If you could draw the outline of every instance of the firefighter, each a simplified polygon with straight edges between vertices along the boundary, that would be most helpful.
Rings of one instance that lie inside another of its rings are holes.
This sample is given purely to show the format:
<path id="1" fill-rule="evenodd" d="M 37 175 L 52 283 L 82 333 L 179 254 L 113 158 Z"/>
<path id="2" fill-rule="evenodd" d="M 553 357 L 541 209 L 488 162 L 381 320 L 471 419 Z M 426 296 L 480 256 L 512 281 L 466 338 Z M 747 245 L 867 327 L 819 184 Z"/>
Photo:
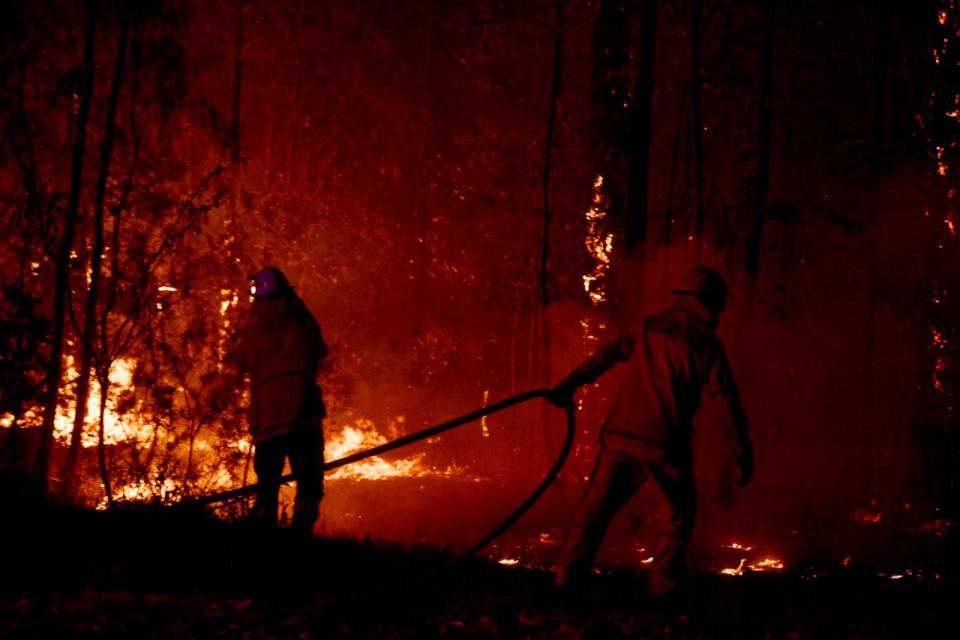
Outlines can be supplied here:
<path id="1" fill-rule="evenodd" d="M 249 376 L 251 385 L 250 428 L 255 447 L 254 466 L 258 481 L 255 506 L 252 515 L 254 522 L 273 526 L 277 524 L 278 496 L 285 458 L 289 459 L 296 484 L 292 529 L 309 536 L 319 513 L 319 504 L 323 494 L 323 421 L 325 410 L 316 377 L 319 364 L 327 352 L 318 323 L 280 270 L 274 267 L 268 267 L 249 277 L 253 299 L 250 318 L 240 333 L 236 357 L 239 369 Z"/>
<path id="2" fill-rule="evenodd" d="M 724 349 L 715 331 L 729 295 L 727 285 L 717 271 L 700 265 L 685 274 L 668 309 L 644 318 L 638 326 L 600 348 L 551 391 L 550 400 L 559 406 L 569 406 L 578 387 L 591 383 L 619 362 L 629 368 L 601 429 L 600 448 L 588 485 L 575 514 L 555 578 L 556 587 L 567 588 L 581 584 L 591 568 L 611 519 L 647 481 L 653 485 L 659 506 L 657 518 L 658 535 L 649 582 L 649 591 L 658 596 L 680 596 L 686 577 L 686 553 L 694 527 L 695 497 L 692 451 L 692 422 L 702 400 L 711 410 L 741 469 L 738 487 L 748 484 L 753 472 L 753 455 L 747 422 Z"/>

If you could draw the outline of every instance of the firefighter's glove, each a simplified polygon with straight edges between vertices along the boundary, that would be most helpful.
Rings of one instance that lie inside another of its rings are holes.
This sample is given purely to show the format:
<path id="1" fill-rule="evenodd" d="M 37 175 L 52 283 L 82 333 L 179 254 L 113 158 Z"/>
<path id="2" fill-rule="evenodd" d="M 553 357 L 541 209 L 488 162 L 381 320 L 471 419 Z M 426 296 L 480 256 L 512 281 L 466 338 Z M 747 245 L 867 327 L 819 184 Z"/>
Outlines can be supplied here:
<path id="1" fill-rule="evenodd" d="M 571 377 L 568 377 L 551 389 L 547 395 L 547 399 L 558 408 L 565 408 L 573 406 L 574 400 L 574 394 L 579 386 Z"/>
<path id="2" fill-rule="evenodd" d="M 741 488 L 747 485 L 750 481 L 754 472 L 754 459 L 752 449 L 745 450 L 737 455 L 737 463 L 740 470 L 740 478 L 736 486 Z"/>

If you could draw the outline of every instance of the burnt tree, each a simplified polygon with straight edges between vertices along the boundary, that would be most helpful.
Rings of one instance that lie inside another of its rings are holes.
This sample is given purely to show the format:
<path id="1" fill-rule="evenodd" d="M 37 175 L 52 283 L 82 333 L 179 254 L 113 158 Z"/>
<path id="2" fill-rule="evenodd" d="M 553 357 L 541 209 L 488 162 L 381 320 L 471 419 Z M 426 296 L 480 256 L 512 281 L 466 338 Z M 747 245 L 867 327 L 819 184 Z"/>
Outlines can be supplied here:
<path id="1" fill-rule="evenodd" d="M 758 271 L 763 229 L 766 215 L 770 173 L 771 121 L 771 105 L 773 90 L 774 41 L 776 4 L 774 0 L 765 0 L 762 46 L 758 138 L 758 151 L 755 195 L 752 220 L 747 239 L 745 267 L 748 274 L 756 275 Z"/>
<path id="2" fill-rule="evenodd" d="M 79 205 L 82 188 L 87 129 L 94 89 L 95 43 L 98 6 L 97 0 L 87 0 L 85 8 L 83 65 L 80 103 L 77 114 L 76 129 L 71 162 L 70 189 L 66 210 L 64 214 L 62 235 L 55 259 L 54 308 L 49 368 L 44 406 L 44 414 L 34 466 L 33 477 L 34 490 L 40 496 L 46 496 L 49 490 L 48 481 L 55 419 L 60 397 L 60 382 L 62 375 L 62 361 L 69 289 L 70 263 L 79 212 Z"/>
<path id="3" fill-rule="evenodd" d="M 106 194 L 116 132 L 116 114 L 123 82 L 130 22 L 130 8 L 123 8 L 113 76 L 108 99 L 104 131 L 101 145 L 99 173 L 96 180 L 93 225 L 93 246 L 90 262 L 90 279 L 85 307 L 83 328 L 80 332 L 82 348 L 80 367 L 78 373 L 74 420 L 68 456 L 63 470 L 61 489 L 65 495 L 70 495 L 73 490 L 83 431 L 87 413 L 86 409 L 90 388 L 90 375 L 96 353 L 98 306 L 103 255 L 105 250 L 104 219 Z M 101 419 L 98 438 L 98 457 L 101 475 L 108 502 L 112 505 L 112 496 L 103 451 L 103 425 Z M 107 399 L 101 384 L 100 402 L 102 406 Z M 105 354 L 99 356 L 98 369 L 103 369 Z M 112 249 L 115 253 L 119 247 L 114 245 Z"/>
<path id="4" fill-rule="evenodd" d="M 632 105 L 628 177 L 627 184 L 627 203 L 625 233 L 626 252 L 631 253 L 636 245 L 646 240 L 648 216 L 649 155 L 650 151 L 652 107 L 654 92 L 657 4 L 656 0 L 643 0 L 641 14 L 641 32 L 639 46 L 639 58 Z"/>
<path id="5" fill-rule="evenodd" d="M 694 165 L 694 181 L 695 215 L 694 234 L 698 241 L 702 234 L 705 221 L 704 200 L 704 159 L 702 113 L 701 29 L 702 0 L 693 0 L 692 5 L 691 28 L 690 38 L 691 42 L 691 98 Z"/>
<path id="6" fill-rule="evenodd" d="M 628 74 L 629 60 L 629 13 L 627 0 L 601 0 L 592 37 L 591 104 L 590 118 L 592 135 L 591 145 L 596 156 L 594 161 L 599 174 L 603 176 L 603 188 L 609 202 L 608 214 L 618 222 L 622 221 L 625 185 L 624 164 L 627 150 L 624 132 L 628 129 L 629 117 L 627 106 L 629 98 Z"/>

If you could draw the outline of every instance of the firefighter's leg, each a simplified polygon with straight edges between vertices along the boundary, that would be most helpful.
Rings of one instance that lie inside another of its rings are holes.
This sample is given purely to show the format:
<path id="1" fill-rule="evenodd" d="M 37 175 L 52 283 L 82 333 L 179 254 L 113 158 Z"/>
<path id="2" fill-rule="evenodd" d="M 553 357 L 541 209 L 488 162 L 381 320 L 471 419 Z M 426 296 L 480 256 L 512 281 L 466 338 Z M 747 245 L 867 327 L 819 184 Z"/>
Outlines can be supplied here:
<path id="1" fill-rule="evenodd" d="M 611 519 L 645 481 L 645 475 L 642 465 L 634 459 L 621 452 L 603 447 L 599 454 L 585 492 L 575 513 L 563 553 L 559 562 L 554 584 L 559 587 L 574 585 L 585 578 L 593 565 Z"/>
<path id="2" fill-rule="evenodd" d="M 257 487 L 256 500 L 252 514 L 254 520 L 274 526 L 277 522 L 278 512 L 278 496 L 286 449 L 286 436 L 278 436 L 260 442 L 255 445 L 254 460 L 254 469 L 257 476 Z"/>
<path id="3" fill-rule="evenodd" d="M 647 465 L 648 473 L 657 490 L 659 505 L 657 517 L 658 534 L 650 576 L 650 589 L 654 594 L 664 595 L 674 592 L 685 584 L 687 576 L 686 555 L 693 530 L 696 510 L 696 492 L 692 471 L 686 468 L 669 465 Z"/>
<path id="4" fill-rule="evenodd" d="M 289 454 L 292 469 L 297 485 L 292 526 L 293 528 L 306 534 L 312 534 L 313 528 L 319 514 L 319 504 L 323 495 L 323 436 L 321 423 L 303 425 L 291 434 Z"/>

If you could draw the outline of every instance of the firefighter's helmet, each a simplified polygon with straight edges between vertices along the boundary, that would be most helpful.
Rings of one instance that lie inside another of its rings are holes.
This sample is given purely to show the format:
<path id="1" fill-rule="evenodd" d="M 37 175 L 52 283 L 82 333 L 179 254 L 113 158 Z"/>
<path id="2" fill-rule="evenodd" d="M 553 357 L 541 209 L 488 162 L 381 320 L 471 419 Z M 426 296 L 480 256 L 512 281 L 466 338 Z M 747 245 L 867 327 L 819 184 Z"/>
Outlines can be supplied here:
<path id="1" fill-rule="evenodd" d="M 693 268 L 684 274 L 676 288 L 671 291 L 676 294 L 692 295 L 703 300 L 714 301 L 724 300 L 729 297 L 729 289 L 722 276 L 714 269 L 702 265 Z"/>
<path id="2" fill-rule="evenodd" d="M 280 269 L 273 267 L 266 267 L 255 274 L 247 277 L 251 284 L 251 294 L 255 297 L 270 297 L 282 294 L 292 289 L 286 277 Z"/>

